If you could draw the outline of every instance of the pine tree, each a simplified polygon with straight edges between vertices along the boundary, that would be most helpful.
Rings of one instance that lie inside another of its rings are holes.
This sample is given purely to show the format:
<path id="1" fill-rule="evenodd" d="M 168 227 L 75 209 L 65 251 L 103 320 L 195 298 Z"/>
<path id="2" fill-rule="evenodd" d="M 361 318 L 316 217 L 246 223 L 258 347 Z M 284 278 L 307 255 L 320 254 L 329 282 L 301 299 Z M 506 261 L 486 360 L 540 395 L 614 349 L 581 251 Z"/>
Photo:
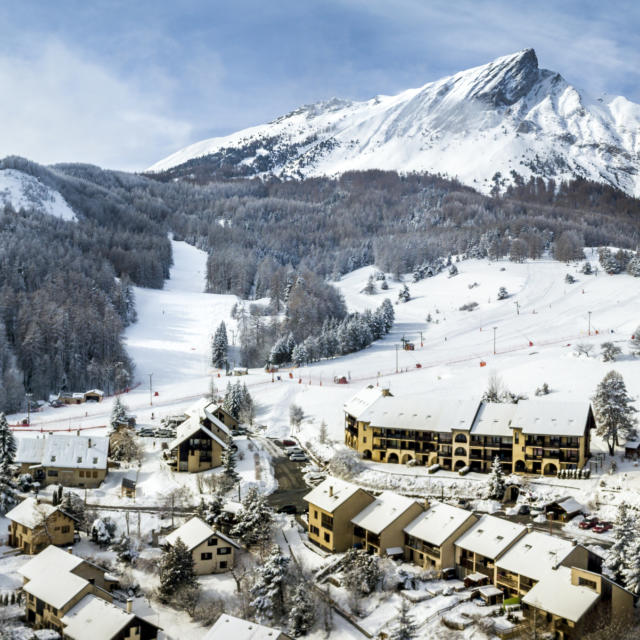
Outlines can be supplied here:
<path id="1" fill-rule="evenodd" d="M 13 479 L 13 470 L 12 466 L 14 462 L 17 449 L 15 438 L 9 427 L 5 414 L 0 412 L 0 515 L 4 515 L 9 510 L 18 503 L 18 497 L 15 483 Z"/>
<path id="2" fill-rule="evenodd" d="M 242 391 L 239 380 L 236 384 L 229 383 L 227 386 L 223 402 L 223 409 L 232 416 L 237 419 L 239 418 L 242 410 Z"/>
<path id="3" fill-rule="evenodd" d="M 294 592 L 288 617 L 289 627 L 294 637 L 305 635 L 311 630 L 315 621 L 316 613 L 315 604 L 311 596 L 308 585 L 303 583 L 299 583 Z"/>
<path id="4" fill-rule="evenodd" d="M 343 567 L 343 584 L 351 593 L 360 596 L 367 595 L 373 592 L 378 584 L 381 576 L 378 557 L 374 555 L 370 555 L 361 550 L 350 549 L 344 556 Z"/>
<path id="5" fill-rule="evenodd" d="M 111 413 L 110 422 L 110 428 L 115 429 L 120 424 L 126 422 L 128 418 L 127 413 L 127 408 L 121 401 L 120 396 L 116 396 L 112 409 Z"/>
<path id="6" fill-rule="evenodd" d="M 386 297 L 381 306 L 384 322 L 385 329 L 385 333 L 389 333 L 393 325 L 395 318 L 395 313 L 391 301 Z"/>
<path id="7" fill-rule="evenodd" d="M 401 605 L 398 611 L 398 619 L 389 636 L 389 640 L 412 640 L 418 636 L 418 628 L 412 617 L 409 614 L 409 606 L 406 599 L 402 597 L 401 601 Z"/>
<path id="8" fill-rule="evenodd" d="M 208 504 L 206 504 L 201 518 L 206 521 L 209 525 L 213 525 L 217 524 L 219 518 L 222 513 L 224 506 L 224 496 L 219 492 L 215 492 Z"/>
<path id="9" fill-rule="evenodd" d="M 223 320 L 218 327 L 212 339 L 211 346 L 211 362 L 214 367 L 219 368 L 226 368 L 228 361 L 227 357 L 228 345 L 228 340 L 225 322 Z"/>
<path id="10" fill-rule="evenodd" d="M 271 535 L 271 525 L 273 518 L 273 514 L 264 496 L 259 493 L 256 487 L 251 486 L 248 491 L 242 502 L 242 507 L 238 515 L 238 519 L 236 525 L 231 529 L 231 534 L 241 539 L 244 544 L 248 546 L 263 543 L 269 539 Z"/>
<path id="11" fill-rule="evenodd" d="M 265 562 L 258 570 L 257 580 L 250 591 L 252 598 L 250 605 L 256 612 L 256 616 L 260 621 L 271 622 L 275 621 L 282 612 L 284 603 L 284 592 L 288 571 L 289 557 L 282 555 L 278 547 L 274 547 L 270 555 Z"/>
<path id="12" fill-rule="evenodd" d="M 624 580 L 624 586 L 635 594 L 640 594 L 640 539 L 635 537 L 627 551 L 625 561 L 625 567 L 622 572 Z"/>
<path id="13" fill-rule="evenodd" d="M 112 543 L 116 530 L 116 524 L 108 517 L 103 518 L 97 518 L 93 523 L 91 529 L 91 537 L 92 541 L 101 547 L 105 547 Z"/>
<path id="14" fill-rule="evenodd" d="M 613 534 L 614 542 L 607 552 L 605 559 L 605 566 L 614 574 L 616 581 L 621 582 L 623 581 L 624 572 L 628 565 L 627 557 L 636 535 L 636 520 L 624 502 L 619 505 L 614 525 Z"/>
<path id="15" fill-rule="evenodd" d="M 499 288 L 497 296 L 497 300 L 503 300 L 509 297 L 509 294 L 507 290 L 504 286 L 503 286 Z"/>
<path id="16" fill-rule="evenodd" d="M 239 476 L 236 469 L 236 454 L 234 449 L 230 446 L 223 450 L 222 457 L 223 473 L 231 486 L 235 485 L 239 479 Z"/>
<path id="17" fill-rule="evenodd" d="M 627 393 L 626 386 L 622 377 L 618 372 L 611 370 L 600 382 L 592 399 L 596 422 L 596 434 L 607 442 L 610 455 L 614 454 L 614 446 L 619 444 L 619 438 L 627 439 L 634 436 L 636 420 L 634 414 L 637 410 L 631 405 L 632 400 Z"/>
<path id="18" fill-rule="evenodd" d="M 294 365 L 299 366 L 305 365 L 309 360 L 308 354 L 304 343 L 300 343 L 295 346 L 292 351 L 291 358 Z"/>
<path id="19" fill-rule="evenodd" d="M 487 480 L 487 484 L 485 496 L 489 499 L 501 500 L 503 498 L 506 487 L 503 470 L 498 456 L 496 456 L 493 461 L 490 473 Z"/>
<path id="20" fill-rule="evenodd" d="M 182 540 L 178 538 L 175 543 L 163 552 L 159 566 L 159 573 L 160 581 L 159 592 L 162 598 L 167 599 L 183 587 L 191 587 L 197 585 L 196 575 L 195 577 L 193 559 L 191 553 Z"/>
<path id="21" fill-rule="evenodd" d="M 408 286 L 404 283 L 403 287 L 399 293 L 398 298 L 400 302 L 408 302 L 411 298 L 410 292 Z"/>

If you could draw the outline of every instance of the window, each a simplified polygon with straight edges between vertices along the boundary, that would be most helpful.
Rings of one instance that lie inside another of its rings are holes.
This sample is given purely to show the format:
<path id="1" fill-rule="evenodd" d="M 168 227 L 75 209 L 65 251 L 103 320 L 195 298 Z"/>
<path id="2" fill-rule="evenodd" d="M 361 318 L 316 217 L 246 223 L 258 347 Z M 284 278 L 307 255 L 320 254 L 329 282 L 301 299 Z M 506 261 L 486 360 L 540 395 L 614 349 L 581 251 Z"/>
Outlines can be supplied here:
<path id="1" fill-rule="evenodd" d="M 58 475 L 58 471 L 56 470 L 49 470 L 48 469 L 47 474 L 49 477 L 57 477 Z"/>
<path id="2" fill-rule="evenodd" d="M 318 536 L 320 532 L 318 527 L 312 525 L 309 529 L 311 533 L 317 536 Z"/>
<path id="3" fill-rule="evenodd" d="M 366 443 L 367 442 L 367 438 L 365 437 L 363 437 L 363 443 Z"/>
<path id="4" fill-rule="evenodd" d="M 585 586 L 589 588 L 597 591 L 597 584 L 594 580 L 589 580 L 579 575 L 578 580 L 578 584 L 581 586 Z"/>
<path id="5" fill-rule="evenodd" d="M 218 539 L 214 537 L 208 539 L 208 546 L 217 546 L 218 542 Z"/>
<path id="6" fill-rule="evenodd" d="M 316 510 L 314 510 L 314 519 L 318 519 L 318 511 Z"/>
<path id="7" fill-rule="evenodd" d="M 226 569 L 228 565 L 227 561 L 222 561 L 219 563 L 219 567 L 222 569 Z"/>
<path id="8" fill-rule="evenodd" d="M 93 473 L 93 478 L 97 478 L 98 477 L 98 473 L 97 470 L 94 470 Z"/>
<path id="9" fill-rule="evenodd" d="M 70 526 L 63 526 L 61 529 L 61 533 L 69 533 L 70 531 Z"/>
<path id="10" fill-rule="evenodd" d="M 85 471 L 81 470 L 79 472 L 79 477 L 84 478 L 84 472 Z"/>
<path id="11" fill-rule="evenodd" d="M 330 534 L 325 532 L 324 535 L 324 541 L 326 542 L 330 542 Z"/>
<path id="12" fill-rule="evenodd" d="M 217 555 L 229 555 L 231 552 L 231 548 L 229 547 L 221 547 L 217 549 Z"/>
<path id="13" fill-rule="evenodd" d="M 519 444 L 519 434 L 516 430 L 514 433 L 514 440 L 515 444 Z"/>
<path id="14" fill-rule="evenodd" d="M 211 560 L 213 554 L 209 552 L 205 552 L 201 553 L 201 560 Z"/>

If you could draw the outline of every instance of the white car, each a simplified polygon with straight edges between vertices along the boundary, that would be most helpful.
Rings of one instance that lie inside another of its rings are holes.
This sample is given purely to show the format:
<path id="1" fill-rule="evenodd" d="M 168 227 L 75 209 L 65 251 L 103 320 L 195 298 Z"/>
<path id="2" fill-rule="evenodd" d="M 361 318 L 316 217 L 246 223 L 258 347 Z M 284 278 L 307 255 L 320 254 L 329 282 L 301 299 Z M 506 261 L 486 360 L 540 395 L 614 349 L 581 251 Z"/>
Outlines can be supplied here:
<path id="1" fill-rule="evenodd" d="M 301 448 L 296 446 L 297 447 L 292 447 L 287 450 L 287 455 L 290 457 L 296 454 L 300 454 L 304 455 L 305 451 Z"/>
<path id="2" fill-rule="evenodd" d="M 306 456 L 302 453 L 294 453 L 290 455 L 290 460 L 296 462 L 305 462 L 308 460 Z"/>

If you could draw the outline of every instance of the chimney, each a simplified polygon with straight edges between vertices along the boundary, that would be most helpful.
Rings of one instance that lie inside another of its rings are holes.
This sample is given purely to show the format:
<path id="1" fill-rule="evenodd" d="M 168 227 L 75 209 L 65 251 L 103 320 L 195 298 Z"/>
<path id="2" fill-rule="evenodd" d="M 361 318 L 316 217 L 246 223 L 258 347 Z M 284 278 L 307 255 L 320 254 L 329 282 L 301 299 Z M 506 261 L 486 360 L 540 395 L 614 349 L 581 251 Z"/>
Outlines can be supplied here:
<path id="1" fill-rule="evenodd" d="M 574 546 L 574 547 L 578 545 L 578 540 L 575 538 L 574 537 L 571 541 L 572 546 Z"/>
<path id="2" fill-rule="evenodd" d="M 88 448 L 91 448 L 92 446 L 92 440 L 89 436 L 88 443 Z"/>
<path id="3" fill-rule="evenodd" d="M 333 485 L 329 486 L 329 497 L 333 497 L 333 486 L 331 486 Z"/>
<path id="4" fill-rule="evenodd" d="M 530 523 L 526 525 L 527 531 L 527 533 L 531 533 L 533 530 L 533 525 Z"/>
<path id="5" fill-rule="evenodd" d="M 133 599 L 131 598 L 127 598 L 126 603 L 126 612 L 127 614 L 131 614 L 132 613 L 132 609 Z"/>
<path id="6" fill-rule="evenodd" d="M 79 428 L 76 432 L 76 435 L 79 436 L 81 435 L 80 429 Z"/>
<path id="7" fill-rule="evenodd" d="M 67 546 L 67 552 L 70 554 L 72 554 L 73 549 L 72 548 L 70 545 L 68 548 Z"/>

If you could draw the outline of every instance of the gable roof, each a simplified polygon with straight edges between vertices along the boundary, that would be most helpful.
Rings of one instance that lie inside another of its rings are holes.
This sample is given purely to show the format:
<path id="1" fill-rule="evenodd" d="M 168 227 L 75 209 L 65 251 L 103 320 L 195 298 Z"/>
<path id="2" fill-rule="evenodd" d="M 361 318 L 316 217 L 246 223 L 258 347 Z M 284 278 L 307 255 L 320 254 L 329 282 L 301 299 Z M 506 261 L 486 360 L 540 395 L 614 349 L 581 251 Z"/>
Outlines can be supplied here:
<path id="1" fill-rule="evenodd" d="M 223 449 L 228 449 L 229 445 L 216 435 L 209 429 L 201 424 L 197 415 L 191 416 L 177 427 L 175 439 L 169 444 L 169 449 L 172 450 L 201 430 L 212 439 L 218 443 Z"/>
<path id="2" fill-rule="evenodd" d="M 390 491 L 384 491 L 374 501 L 354 517 L 351 521 L 354 525 L 359 526 L 366 530 L 378 535 L 404 513 L 415 504 L 419 505 L 417 501 L 407 497 L 399 495 Z"/>
<path id="3" fill-rule="evenodd" d="M 560 565 L 575 547 L 570 541 L 536 531 L 531 531 L 521 538 L 497 560 L 496 565 L 500 568 L 539 581 L 548 573 Z"/>
<path id="4" fill-rule="evenodd" d="M 277 629 L 251 622 L 226 614 L 222 614 L 215 623 L 204 636 L 202 640 L 276 640 L 282 636 L 281 632 Z"/>
<path id="5" fill-rule="evenodd" d="M 599 599 L 600 595 L 595 591 L 585 586 L 571 584 L 571 569 L 567 567 L 558 567 L 558 569 L 550 572 L 531 589 L 522 599 L 524 603 L 574 622 L 579 621 Z"/>
<path id="6" fill-rule="evenodd" d="M 44 451 L 45 441 L 45 437 L 20 437 L 16 437 L 17 447 L 15 458 L 15 464 L 39 464 L 42 460 Z"/>
<path id="7" fill-rule="evenodd" d="M 471 432 L 472 434 L 479 435 L 507 437 L 512 437 L 511 422 L 518 405 L 510 403 L 492 403 L 482 402 L 479 408 Z"/>
<path id="8" fill-rule="evenodd" d="M 574 401 L 562 402 L 543 399 L 522 400 L 516 405 L 517 409 L 511 421 L 511 427 L 521 428 L 524 434 L 536 435 L 567 436 L 583 436 L 591 408 L 590 402 L 578 402 Z"/>
<path id="9" fill-rule="evenodd" d="M 10 511 L 5 514 L 8 519 L 31 529 L 42 523 L 44 518 L 48 519 L 52 514 L 60 510 L 56 507 L 47 503 L 41 503 L 32 497 L 28 497 Z"/>
<path id="10" fill-rule="evenodd" d="M 358 486 L 338 478 L 328 477 L 303 497 L 305 501 L 329 513 L 332 513 L 362 489 Z"/>
<path id="11" fill-rule="evenodd" d="M 109 438 L 104 436 L 54 435 L 49 435 L 43 438 L 17 437 L 17 454 L 15 460 L 17 464 L 41 464 L 45 467 L 53 467 L 79 469 L 106 469 L 109 443 Z"/>
<path id="12" fill-rule="evenodd" d="M 76 640 L 83 640 L 89 636 L 94 640 L 111 640 L 130 623 L 138 617 L 94 595 L 86 595 L 65 614 L 60 620 L 64 626 L 64 636 Z"/>
<path id="13" fill-rule="evenodd" d="M 520 536 L 525 533 L 527 527 L 490 515 L 484 515 L 454 542 L 456 546 L 489 558 L 497 558 Z"/>
<path id="14" fill-rule="evenodd" d="M 87 580 L 70 572 L 63 572 L 39 574 L 31 579 L 23 586 L 23 590 L 55 608 L 60 609 L 81 592 L 84 588 L 90 584 Z"/>
<path id="15" fill-rule="evenodd" d="M 433 545 L 440 546 L 466 522 L 475 518 L 472 513 L 461 508 L 441 503 L 434 503 L 429 508 L 410 523 L 404 530 L 405 533 L 418 539 Z"/>
<path id="16" fill-rule="evenodd" d="M 49 545 L 42 551 L 17 570 L 19 574 L 28 580 L 33 580 L 40 576 L 57 576 L 63 573 L 69 573 L 78 566 L 84 562 L 83 559 L 59 548 L 53 545 Z"/>
<path id="17" fill-rule="evenodd" d="M 165 537 L 166 543 L 174 545 L 179 537 L 189 550 L 192 550 L 214 535 L 238 549 L 241 547 L 234 541 L 220 532 L 215 530 L 202 520 L 195 516 Z"/>

